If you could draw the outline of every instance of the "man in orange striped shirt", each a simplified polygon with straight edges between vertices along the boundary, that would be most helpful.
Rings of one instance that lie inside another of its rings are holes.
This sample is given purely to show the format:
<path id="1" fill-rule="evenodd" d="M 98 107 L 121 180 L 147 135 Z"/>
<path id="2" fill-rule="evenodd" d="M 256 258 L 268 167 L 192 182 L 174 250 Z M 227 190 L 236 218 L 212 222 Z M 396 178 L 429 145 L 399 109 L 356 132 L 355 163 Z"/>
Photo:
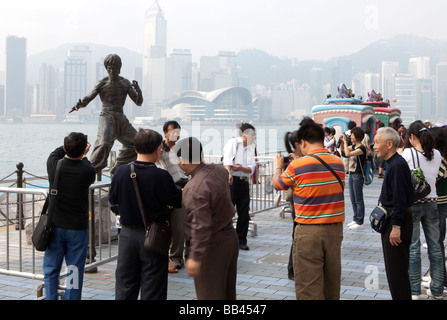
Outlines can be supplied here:
<path id="1" fill-rule="evenodd" d="M 338 300 L 340 296 L 341 270 L 341 245 L 343 237 L 343 223 L 345 219 L 344 184 L 345 175 L 343 162 L 340 158 L 331 154 L 324 147 L 324 131 L 322 127 L 306 116 L 301 123 L 298 132 L 298 145 L 304 157 L 293 160 L 284 172 L 282 172 L 284 158 L 279 154 L 275 160 L 275 171 L 273 179 L 273 185 L 276 190 L 286 190 L 293 186 L 293 195 L 297 226 L 295 227 L 293 249 L 293 260 L 296 296 L 300 300 Z"/>

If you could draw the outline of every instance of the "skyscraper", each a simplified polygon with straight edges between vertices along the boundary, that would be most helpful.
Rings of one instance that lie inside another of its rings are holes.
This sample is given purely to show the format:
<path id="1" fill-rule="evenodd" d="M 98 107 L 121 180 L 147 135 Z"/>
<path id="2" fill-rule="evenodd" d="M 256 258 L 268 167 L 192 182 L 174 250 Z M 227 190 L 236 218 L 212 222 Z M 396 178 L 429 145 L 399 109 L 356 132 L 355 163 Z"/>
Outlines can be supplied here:
<path id="1" fill-rule="evenodd" d="M 27 58 L 27 39 L 14 36 L 8 36 L 6 39 L 6 74 L 5 97 L 5 101 L 3 113 L 6 116 L 23 116 L 27 114 L 26 105 L 26 80 Z"/>
<path id="2" fill-rule="evenodd" d="M 382 95 L 384 99 L 384 100 L 388 100 L 392 101 L 395 97 L 395 79 L 397 75 L 399 72 L 399 63 L 397 62 L 387 61 L 383 61 L 382 64 Z"/>
<path id="3" fill-rule="evenodd" d="M 39 84 L 38 88 L 39 92 L 38 97 L 38 105 L 37 103 L 36 113 L 45 114 L 57 114 L 59 110 L 57 110 L 57 98 L 56 94 L 57 86 L 57 74 L 55 68 L 51 65 L 43 64 L 39 71 Z"/>
<path id="4" fill-rule="evenodd" d="M 447 62 L 442 62 L 436 65 L 436 115 L 437 119 L 444 120 L 444 122 L 447 118 Z"/>
<path id="5" fill-rule="evenodd" d="M 167 23 L 164 17 L 164 13 L 160 7 L 157 0 L 156 0 L 148 10 L 145 15 L 144 51 L 143 56 L 143 95 L 145 102 L 150 102 L 154 101 L 152 97 L 152 89 L 153 83 L 157 78 L 153 76 L 153 69 L 152 59 L 162 59 L 166 58 L 167 52 Z"/>
<path id="6" fill-rule="evenodd" d="M 397 99 L 397 105 L 396 107 L 400 109 L 402 113 L 401 117 L 404 124 L 407 126 L 417 119 L 419 118 L 417 107 L 417 94 L 416 81 L 412 74 L 399 74 L 395 79 L 395 96 Z"/>
<path id="7" fill-rule="evenodd" d="M 65 61 L 64 72 L 64 107 L 69 109 L 76 104 L 79 99 L 83 99 L 87 94 L 87 62 L 81 57 L 70 57 Z"/>
<path id="8" fill-rule="evenodd" d="M 416 79 L 430 79 L 430 57 L 414 57 L 409 59 L 409 73 L 413 75 Z"/>

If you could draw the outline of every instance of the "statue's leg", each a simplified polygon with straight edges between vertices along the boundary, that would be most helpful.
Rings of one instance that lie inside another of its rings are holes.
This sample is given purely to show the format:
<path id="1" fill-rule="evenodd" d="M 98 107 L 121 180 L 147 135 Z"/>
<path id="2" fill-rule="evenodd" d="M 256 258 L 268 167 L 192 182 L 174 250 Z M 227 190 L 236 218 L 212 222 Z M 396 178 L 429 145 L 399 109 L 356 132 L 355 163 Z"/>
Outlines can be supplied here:
<path id="1" fill-rule="evenodd" d="M 124 114 L 120 117 L 116 117 L 118 131 L 117 136 L 117 140 L 123 145 L 119 152 L 115 166 L 112 168 L 111 173 L 113 174 L 117 168 L 121 165 L 130 163 L 136 159 L 136 154 L 134 146 L 134 138 L 137 132 L 137 131 L 128 120 Z"/>
<path id="2" fill-rule="evenodd" d="M 97 173 L 101 173 L 99 172 L 107 166 L 107 160 L 116 138 L 116 123 L 114 117 L 106 113 L 101 113 L 99 119 L 97 139 L 94 145 L 90 160 Z"/>

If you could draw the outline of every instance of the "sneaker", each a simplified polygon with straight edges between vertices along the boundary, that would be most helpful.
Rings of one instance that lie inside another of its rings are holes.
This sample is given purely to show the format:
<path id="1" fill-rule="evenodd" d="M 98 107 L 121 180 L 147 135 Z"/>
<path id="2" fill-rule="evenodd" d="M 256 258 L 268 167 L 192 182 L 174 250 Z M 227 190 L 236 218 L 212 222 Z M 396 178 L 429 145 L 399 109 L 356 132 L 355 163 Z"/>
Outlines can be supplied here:
<path id="1" fill-rule="evenodd" d="M 351 230 L 354 230 L 359 228 L 362 226 L 360 224 L 354 223 L 353 225 L 349 226 L 350 231 Z"/>
<path id="2" fill-rule="evenodd" d="M 412 300 L 420 300 L 421 296 L 421 294 L 412 294 Z"/>
<path id="3" fill-rule="evenodd" d="M 442 295 L 438 296 L 436 296 L 432 294 L 430 289 L 427 289 L 427 293 L 426 291 L 428 297 L 430 298 L 434 298 L 436 300 L 443 300 L 443 296 Z"/>
<path id="4" fill-rule="evenodd" d="M 422 281 L 421 284 L 421 286 L 425 288 L 429 288 L 430 286 L 430 281 Z"/>
<path id="5" fill-rule="evenodd" d="M 349 227 L 353 225 L 357 223 L 354 221 L 352 221 L 346 225 Z"/>

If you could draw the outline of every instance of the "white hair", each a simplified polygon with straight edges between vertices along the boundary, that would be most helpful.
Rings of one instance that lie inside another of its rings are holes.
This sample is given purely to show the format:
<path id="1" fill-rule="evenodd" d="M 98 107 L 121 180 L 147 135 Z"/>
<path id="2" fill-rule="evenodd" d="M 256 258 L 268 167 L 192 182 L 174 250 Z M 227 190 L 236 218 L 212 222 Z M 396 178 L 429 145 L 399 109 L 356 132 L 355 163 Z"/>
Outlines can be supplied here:
<path id="1" fill-rule="evenodd" d="M 398 147 L 400 142 L 400 138 L 398 132 L 392 128 L 390 127 L 383 127 L 379 129 L 378 128 L 376 135 L 380 133 L 382 136 L 383 141 L 392 141 L 394 147 Z"/>

